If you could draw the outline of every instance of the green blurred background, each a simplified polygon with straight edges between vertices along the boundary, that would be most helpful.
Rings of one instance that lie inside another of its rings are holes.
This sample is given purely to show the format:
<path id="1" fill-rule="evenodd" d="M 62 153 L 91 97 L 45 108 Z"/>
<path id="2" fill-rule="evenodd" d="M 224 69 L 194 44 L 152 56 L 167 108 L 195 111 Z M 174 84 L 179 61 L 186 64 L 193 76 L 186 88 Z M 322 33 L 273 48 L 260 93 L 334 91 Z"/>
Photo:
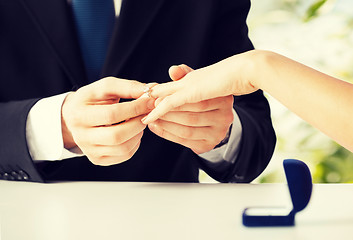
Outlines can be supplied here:
<path id="1" fill-rule="evenodd" d="M 353 0 L 252 0 L 252 5 L 248 19 L 249 33 L 251 39 L 257 49 L 271 50 L 291 58 L 328 74 L 353 83 Z M 286 182 L 282 165 L 283 158 L 295 158 L 304 161 L 309 167 L 312 173 L 314 183 L 353 183 L 353 154 L 348 151 L 286 109 L 286 108 L 271 97 L 267 95 L 271 106 L 273 123 L 277 136 L 277 145 L 272 159 L 268 167 L 254 182 L 263 183 Z M 202 172 L 200 182 L 210 183 L 215 182 Z"/>

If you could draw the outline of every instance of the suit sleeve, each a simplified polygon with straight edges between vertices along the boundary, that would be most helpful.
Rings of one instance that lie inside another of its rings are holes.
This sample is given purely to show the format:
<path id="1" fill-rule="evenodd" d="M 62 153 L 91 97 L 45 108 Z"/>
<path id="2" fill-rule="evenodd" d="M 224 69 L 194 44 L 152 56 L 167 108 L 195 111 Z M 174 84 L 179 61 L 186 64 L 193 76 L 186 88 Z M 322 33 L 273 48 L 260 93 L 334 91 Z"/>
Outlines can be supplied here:
<path id="1" fill-rule="evenodd" d="M 43 182 L 42 178 L 38 172 L 31 158 L 27 147 L 26 138 L 26 122 L 28 114 L 31 108 L 39 99 L 32 99 L 30 100 L 12 101 L 4 103 L 0 103 L 0 113 L 1 111 L 0 121 L 0 179 L 9 180 L 19 180 L 39 182 Z"/>
<path id="2" fill-rule="evenodd" d="M 234 97 L 234 108 L 239 117 L 242 127 L 242 133 L 240 142 L 238 155 L 233 157 L 236 158 L 233 164 L 224 164 L 220 167 L 200 161 L 201 168 L 213 178 L 221 182 L 250 182 L 262 173 L 268 164 L 272 156 L 276 142 L 276 138 L 271 119 L 269 105 L 261 90 L 256 92 L 248 95 Z M 218 1 L 217 10 L 217 16 L 215 19 L 213 29 L 210 35 L 211 40 L 209 44 L 210 62 L 206 63 L 209 65 L 236 54 L 253 49 L 253 45 L 248 37 L 248 31 L 246 23 L 247 14 L 250 7 L 250 1 Z"/>

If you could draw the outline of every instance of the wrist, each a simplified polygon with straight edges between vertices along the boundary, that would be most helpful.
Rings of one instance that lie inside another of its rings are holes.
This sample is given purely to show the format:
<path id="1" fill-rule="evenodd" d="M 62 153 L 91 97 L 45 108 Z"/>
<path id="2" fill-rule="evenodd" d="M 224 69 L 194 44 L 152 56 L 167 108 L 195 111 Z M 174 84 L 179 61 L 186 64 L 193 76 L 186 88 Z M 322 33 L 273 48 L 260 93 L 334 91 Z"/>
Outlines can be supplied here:
<path id="1" fill-rule="evenodd" d="M 267 85 L 272 78 L 273 78 L 269 72 L 272 68 L 273 63 L 276 59 L 277 55 L 273 52 L 264 50 L 252 50 L 251 53 L 250 59 L 252 63 L 248 65 L 253 69 L 250 69 L 251 74 L 252 73 L 250 78 L 250 82 L 255 88 L 259 89 L 266 90 L 266 83 Z M 272 77 L 267 77 L 267 76 L 271 76 Z"/>
<path id="2" fill-rule="evenodd" d="M 236 55 L 230 58 L 228 63 L 229 74 L 229 78 L 228 82 L 233 83 L 230 87 L 231 92 L 235 95 L 241 95 L 248 94 L 254 92 L 259 89 L 258 82 L 258 66 L 262 66 L 260 65 L 258 56 L 259 54 L 256 50 L 252 50 L 247 52 Z"/>
<path id="3" fill-rule="evenodd" d="M 76 147 L 78 147 L 77 146 L 73 138 L 72 134 L 67 125 L 66 118 L 65 119 L 66 113 L 66 109 L 65 104 L 72 93 L 69 93 L 66 97 L 63 103 L 61 111 L 61 122 L 62 136 L 63 140 L 64 148 L 69 149 Z"/>
<path id="4" fill-rule="evenodd" d="M 255 89 L 260 89 L 262 78 L 260 73 L 259 75 L 259 70 L 262 66 L 262 60 L 263 52 L 259 50 L 252 50 L 250 51 L 245 53 L 245 60 L 243 60 L 244 64 L 243 67 L 244 71 L 242 72 L 244 73 L 242 77 L 245 78 L 249 85 Z"/>

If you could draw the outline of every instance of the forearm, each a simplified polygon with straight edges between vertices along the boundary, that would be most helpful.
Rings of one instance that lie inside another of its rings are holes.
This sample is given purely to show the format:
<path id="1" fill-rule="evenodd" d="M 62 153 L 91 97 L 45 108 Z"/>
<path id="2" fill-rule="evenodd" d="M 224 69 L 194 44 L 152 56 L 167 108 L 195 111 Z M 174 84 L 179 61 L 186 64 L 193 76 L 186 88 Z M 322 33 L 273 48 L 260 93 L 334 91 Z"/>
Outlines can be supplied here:
<path id="1" fill-rule="evenodd" d="M 258 50 L 255 62 L 257 67 L 253 72 L 253 85 L 265 91 L 275 98 L 303 119 L 326 134 L 351 151 L 353 151 L 353 126 L 351 122 L 353 115 L 351 103 L 353 102 L 353 85 L 322 73 L 299 63 L 277 54 Z"/>

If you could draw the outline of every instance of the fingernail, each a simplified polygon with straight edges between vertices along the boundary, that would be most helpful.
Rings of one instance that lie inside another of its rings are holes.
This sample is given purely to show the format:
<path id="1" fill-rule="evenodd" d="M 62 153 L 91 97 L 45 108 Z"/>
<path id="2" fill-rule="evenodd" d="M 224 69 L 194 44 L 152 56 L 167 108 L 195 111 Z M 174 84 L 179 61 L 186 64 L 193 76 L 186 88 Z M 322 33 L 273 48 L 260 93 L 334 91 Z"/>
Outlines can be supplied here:
<path id="1" fill-rule="evenodd" d="M 142 118 L 141 121 L 144 125 L 145 123 L 146 118 L 147 120 L 147 116 L 146 116 Z"/>
<path id="2" fill-rule="evenodd" d="M 154 109 L 155 105 L 154 106 L 155 99 L 152 99 L 152 98 L 148 100 L 147 104 L 147 108 L 151 110 Z"/>

